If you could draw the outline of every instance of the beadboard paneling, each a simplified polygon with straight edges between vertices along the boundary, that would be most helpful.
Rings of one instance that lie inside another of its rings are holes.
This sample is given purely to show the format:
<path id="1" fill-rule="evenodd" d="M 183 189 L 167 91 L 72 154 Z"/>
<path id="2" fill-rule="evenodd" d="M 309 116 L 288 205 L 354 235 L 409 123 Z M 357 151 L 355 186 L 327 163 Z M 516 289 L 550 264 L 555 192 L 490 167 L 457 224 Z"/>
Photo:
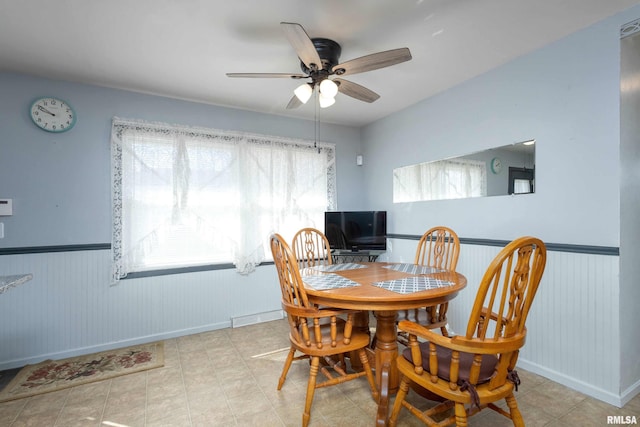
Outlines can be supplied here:
<path id="1" fill-rule="evenodd" d="M 81 251 L 0 256 L 0 274 L 33 273 L 34 279 L 0 296 L 0 370 L 53 358 L 59 358 L 231 326 L 231 318 L 279 310 L 280 303 L 276 272 L 273 266 L 259 267 L 255 273 L 244 276 L 232 270 L 218 270 L 124 280 L 117 286 L 109 286 L 110 255 L 108 250 Z M 619 404 L 620 342 L 618 316 L 608 314 L 619 312 L 618 257 L 548 251 L 547 267 L 528 321 L 528 338 L 519 360 L 520 366 L 612 404 Z M 488 265 L 501 248 L 493 246 L 462 245 L 458 269 L 468 278 L 468 287 L 450 304 L 450 325 L 454 332 L 464 330 L 478 284 Z M 416 241 L 390 238 L 389 250 L 380 260 L 412 262 Z"/>
<path id="2" fill-rule="evenodd" d="M 19 287 L 11 289 L 0 296 L 0 370 L 37 362 L 49 358 L 58 358 L 118 347 L 128 344 L 150 341 L 231 326 L 232 317 L 279 310 L 281 301 L 274 266 L 259 267 L 254 273 L 244 276 L 232 270 L 218 270 L 124 280 L 116 286 L 110 286 L 110 252 L 106 250 L 82 251 L 0 256 L 0 275 L 32 273 L 33 279 Z"/>
<path id="3" fill-rule="evenodd" d="M 571 253 L 548 251 L 545 273 L 527 321 L 528 335 L 526 344 L 521 351 L 518 364 L 522 367 L 609 403 L 620 406 L 620 341 L 618 320 L 619 302 L 619 256 Z M 458 295 L 450 305 L 449 312 L 450 327 L 455 332 L 464 332 L 479 282 L 491 261 L 502 248 L 498 247 L 473 245 L 461 245 L 461 253 L 457 268 L 468 280 L 467 288 Z M 416 241 L 394 240 L 386 259 L 393 261 L 412 262 Z"/>

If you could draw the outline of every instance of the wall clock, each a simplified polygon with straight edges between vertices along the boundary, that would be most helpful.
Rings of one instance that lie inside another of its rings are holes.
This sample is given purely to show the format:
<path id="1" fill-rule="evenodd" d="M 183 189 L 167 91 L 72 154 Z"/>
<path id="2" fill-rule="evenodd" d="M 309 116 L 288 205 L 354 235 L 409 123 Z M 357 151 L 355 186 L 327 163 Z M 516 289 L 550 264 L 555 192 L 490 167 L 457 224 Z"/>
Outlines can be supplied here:
<path id="1" fill-rule="evenodd" d="M 53 132 L 62 132 L 70 130 L 75 124 L 76 120 L 76 116 L 72 107 L 66 102 L 57 98 L 51 97 L 42 97 L 34 101 L 30 108 L 30 116 L 35 125 L 46 131 Z"/>
<path id="2" fill-rule="evenodd" d="M 494 174 L 498 174 L 501 172 L 502 168 L 502 163 L 500 159 L 501 158 L 496 157 L 492 159 L 490 164 L 491 170 Z"/>

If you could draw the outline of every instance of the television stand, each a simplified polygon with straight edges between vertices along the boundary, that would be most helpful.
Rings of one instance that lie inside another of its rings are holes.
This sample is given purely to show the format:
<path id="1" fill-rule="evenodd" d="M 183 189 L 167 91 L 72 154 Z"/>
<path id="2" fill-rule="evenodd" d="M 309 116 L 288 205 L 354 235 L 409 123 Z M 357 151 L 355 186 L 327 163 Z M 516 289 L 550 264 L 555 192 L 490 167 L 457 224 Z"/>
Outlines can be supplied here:
<path id="1" fill-rule="evenodd" d="M 385 252 L 384 250 L 360 250 L 356 251 L 345 249 L 338 249 L 333 251 L 332 252 L 332 261 L 337 264 L 341 263 L 356 262 L 375 262 L 379 256 Z"/>

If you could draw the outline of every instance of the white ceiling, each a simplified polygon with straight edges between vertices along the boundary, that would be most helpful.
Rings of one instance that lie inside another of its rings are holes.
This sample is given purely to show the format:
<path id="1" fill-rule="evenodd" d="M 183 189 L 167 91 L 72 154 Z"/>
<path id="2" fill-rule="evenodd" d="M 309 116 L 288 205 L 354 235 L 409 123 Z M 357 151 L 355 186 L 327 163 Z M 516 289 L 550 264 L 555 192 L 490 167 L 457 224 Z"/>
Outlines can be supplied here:
<path id="1" fill-rule="evenodd" d="M 0 70 L 92 84 L 287 116 L 314 119 L 315 109 L 311 102 L 296 110 L 285 110 L 294 88 L 301 82 L 287 79 L 233 79 L 226 76 L 226 72 L 265 72 L 300 73 L 299 61 L 279 25 L 281 21 L 300 23 L 311 37 L 331 38 L 342 45 L 341 62 L 388 49 L 409 47 L 413 60 L 383 69 L 346 77 L 380 94 L 381 98 L 370 105 L 339 93 L 333 106 L 319 111 L 321 121 L 360 126 L 386 116 L 639 3 L 632 0 L 259 0 L 0 0 Z"/>

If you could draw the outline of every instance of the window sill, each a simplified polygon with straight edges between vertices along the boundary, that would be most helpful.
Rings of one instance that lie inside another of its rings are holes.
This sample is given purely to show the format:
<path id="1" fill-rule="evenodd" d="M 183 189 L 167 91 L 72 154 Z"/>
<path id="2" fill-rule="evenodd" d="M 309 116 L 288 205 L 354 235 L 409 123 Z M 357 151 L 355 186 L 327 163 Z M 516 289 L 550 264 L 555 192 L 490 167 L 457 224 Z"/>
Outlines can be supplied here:
<path id="1" fill-rule="evenodd" d="M 222 263 L 218 264 L 213 264 L 194 266 L 184 267 L 168 268 L 153 270 L 136 272 L 132 272 L 120 280 L 123 280 L 159 276 L 190 273 L 203 271 L 224 270 L 235 269 L 235 265 L 232 263 Z M 259 263 L 259 266 L 272 265 L 272 261 Z"/>

